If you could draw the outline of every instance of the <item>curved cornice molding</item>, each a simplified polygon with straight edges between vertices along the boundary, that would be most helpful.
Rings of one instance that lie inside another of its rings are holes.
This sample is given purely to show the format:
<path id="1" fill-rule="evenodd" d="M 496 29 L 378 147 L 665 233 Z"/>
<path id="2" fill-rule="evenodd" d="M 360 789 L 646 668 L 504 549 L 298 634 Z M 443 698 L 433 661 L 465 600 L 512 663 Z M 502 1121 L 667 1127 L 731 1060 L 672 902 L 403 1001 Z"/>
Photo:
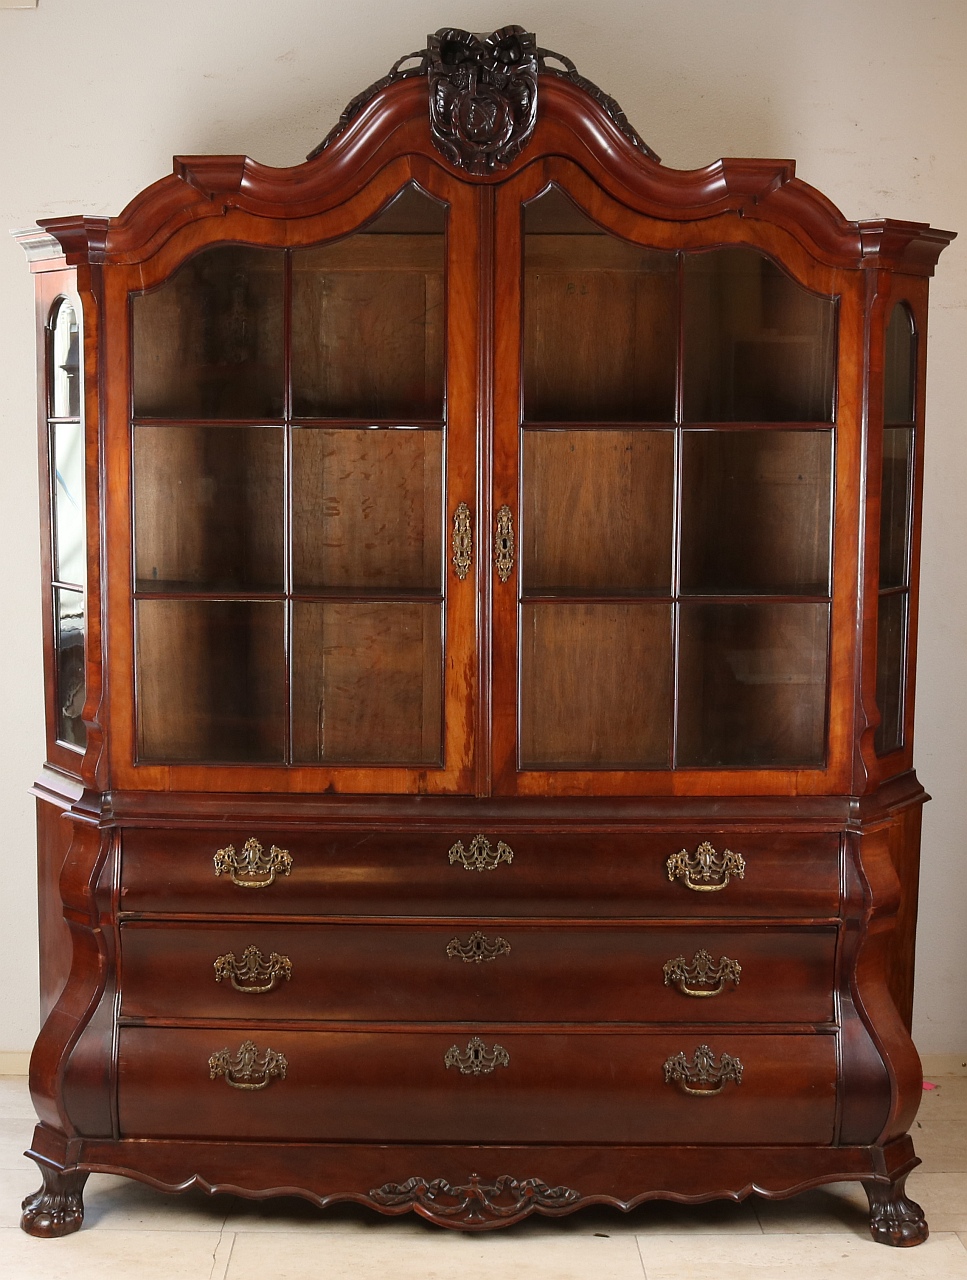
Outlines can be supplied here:
<path id="1" fill-rule="evenodd" d="M 843 268 L 890 268 L 912 274 L 931 275 L 940 253 L 954 235 L 919 223 L 888 220 L 849 222 L 824 194 L 795 177 L 795 163 L 785 160 L 725 158 L 698 170 L 675 170 L 662 165 L 633 141 L 610 110 L 575 78 L 543 71 L 539 78 L 540 112 L 530 141 L 502 172 L 460 175 L 467 183 L 497 184 L 549 156 L 563 156 L 578 164 L 614 197 L 647 216 L 680 222 L 729 214 L 776 225 L 789 233 L 823 264 Z M 41 220 L 40 226 L 59 243 L 70 265 L 86 262 L 131 263 L 145 261 L 184 226 L 238 210 L 261 219 L 314 217 L 344 202 L 387 164 L 407 154 L 452 173 L 454 168 L 431 145 L 425 81 L 417 76 L 394 80 L 365 101 L 316 157 L 292 168 L 272 168 L 242 156 L 176 156 L 173 173 L 144 190 L 115 218 L 65 218 Z"/>

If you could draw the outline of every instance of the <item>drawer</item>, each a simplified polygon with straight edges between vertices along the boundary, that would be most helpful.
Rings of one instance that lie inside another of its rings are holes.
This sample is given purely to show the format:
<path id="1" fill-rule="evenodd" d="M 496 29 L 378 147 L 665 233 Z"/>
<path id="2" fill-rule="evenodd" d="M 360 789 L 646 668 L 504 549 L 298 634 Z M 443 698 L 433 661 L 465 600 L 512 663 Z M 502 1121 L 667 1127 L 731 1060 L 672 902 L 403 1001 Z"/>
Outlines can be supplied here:
<path id="1" fill-rule="evenodd" d="M 464 1022 L 780 1022 L 810 1023 L 831 1021 L 836 931 L 832 926 L 795 929 L 603 924 L 552 927 L 507 920 L 426 924 L 361 923 L 273 924 L 256 921 L 213 925 L 129 921 L 121 928 L 122 1016 L 134 1018 Z M 701 950 L 711 958 L 711 969 L 702 966 Z"/>
<path id="2" fill-rule="evenodd" d="M 472 1053 L 473 1027 L 402 1032 L 199 1029 L 124 1028 L 120 1031 L 118 1093 L 121 1136 L 322 1141 L 527 1143 L 531 1142 L 646 1143 L 830 1143 L 833 1137 L 836 1074 L 835 1035 L 707 1034 L 686 1029 L 672 1033 L 526 1033 L 496 1026 L 479 1030 L 480 1051 Z M 678 1057 L 689 1087 L 722 1088 L 715 1096 L 693 1096 L 666 1078 L 666 1065 Z M 714 1071 L 703 1081 L 695 1071 L 696 1051 L 706 1041 L 711 1047 Z M 264 1074 L 266 1050 L 284 1057 L 285 1076 Z M 236 1056 L 249 1036 L 254 1043 L 249 1075 Z M 247 1089 L 229 1085 L 225 1070 Z M 717 1075 L 734 1076 L 740 1063 L 741 1083 Z"/>
<path id="3" fill-rule="evenodd" d="M 473 832 L 341 830 L 333 833 L 235 830 L 207 831 L 128 829 L 123 836 L 121 910 L 131 912 L 205 914 L 335 916 L 547 916 L 761 918 L 835 917 L 839 909 L 839 838 L 836 833 L 648 832 L 492 832 L 487 838 L 492 863 L 503 841 L 511 855 L 492 865 L 478 847 L 476 864 L 471 851 Z M 254 877 L 227 870 L 216 876 L 214 861 L 217 851 L 231 845 L 237 862 L 249 838 L 257 839 L 266 860 L 273 845 L 285 850 L 292 862 L 273 875 L 261 869 Z M 669 875 L 669 858 L 698 867 L 697 850 L 711 844 L 720 863 L 729 849 L 732 869 L 712 865 L 704 882 L 701 870 L 679 865 Z M 454 853 L 458 840 L 469 868 Z"/>

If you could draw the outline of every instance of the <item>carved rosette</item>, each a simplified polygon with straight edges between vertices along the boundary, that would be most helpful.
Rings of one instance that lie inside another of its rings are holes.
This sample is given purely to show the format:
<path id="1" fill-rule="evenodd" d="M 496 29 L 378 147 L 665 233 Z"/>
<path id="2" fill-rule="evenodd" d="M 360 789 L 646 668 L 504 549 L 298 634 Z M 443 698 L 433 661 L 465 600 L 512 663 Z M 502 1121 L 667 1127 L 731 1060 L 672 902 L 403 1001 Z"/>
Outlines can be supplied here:
<path id="1" fill-rule="evenodd" d="M 491 1182 L 484 1182 L 474 1173 L 466 1185 L 454 1186 L 442 1178 L 429 1181 L 415 1176 L 400 1184 L 388 1183 L 369 1192 L 369 1197 L 379 1206 L 398 1210 L 413 1209 L 430 1220 L 469 1226 L 504 1225 L 537 1211 L 553 1214 L 566 1211 L 581 1198 L 578 1191 L 563 1186 L 551 1187 L 537 1178 L 518 1180 L 506 1174 Z"/>
<path id="2" fill-rule="evenodd" d="M 451 162 L 474 174 L 487 174 L 507 167 L 528 141 L 536 124 L 537 98 L 537 49 L 535 36 L 517 26 L 508 26 L 485 36 L 454 28 L 444 28 L 428 38 L 428 68 L 430 123 L 433 143 Z"/>

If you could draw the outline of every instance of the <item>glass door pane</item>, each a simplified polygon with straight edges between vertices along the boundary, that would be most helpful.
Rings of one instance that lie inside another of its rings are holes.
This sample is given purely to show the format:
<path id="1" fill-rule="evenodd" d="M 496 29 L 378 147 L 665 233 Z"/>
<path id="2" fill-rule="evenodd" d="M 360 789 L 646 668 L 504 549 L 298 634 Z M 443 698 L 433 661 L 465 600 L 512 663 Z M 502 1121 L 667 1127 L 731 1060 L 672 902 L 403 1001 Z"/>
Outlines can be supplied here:
<path id="1" fill-rule="evenodd" d="M 673 421 L 677 332 L 677 254 L 641 248 L 608 234 L 581 213 L 556 186 L 525 207 L 523 374 L 524 420 L 575 422 Z"/>
<path id="2" fill-rule="evenodd" d="M 817 296 L 794 282 L 782 269 L 755 249 L 737 247 L 685 255 L 684 326 L 684 416 L 686 421 L 831 422 L 833 414 L 836 305 L 834 299 Z"/>
<path id="3" fill-rule="evenodd" d="M 132 297 L 135 417 L 210 419 L 278 419 L 283 413 L 284 372 L 283 345 L 284 251 L 227 244 L 201 250 L 158 289 Z"/>
<path id="4" fill-rule="evenodd" d="M 364 230 L 334 243 L 292 252 L 292 345 L 293 411 L 296 417 L 402 419 L 443 419 L 445 323 L 444 281 L 446 209 L 411 186 Z"/>
<path id="5" fill-rule="evenodd" d="M 418 766 L 444 765 L 445 499 L 445 279 L 447 206 L 410 186 L 360 230 L 322 245 L 285 250 L 224 246 L 201 251 L 159 287 L 133 299 L 135 416 L 132 424 L 138 750 L 141 761 Z"/>
<path id="6" fill-rule="evenodd" d="M 829 595 L 832 458 L 832 433 L 825 431 L 684 431 L 683 438 L 681 593 L 705 595 L 761 594 Z"/>

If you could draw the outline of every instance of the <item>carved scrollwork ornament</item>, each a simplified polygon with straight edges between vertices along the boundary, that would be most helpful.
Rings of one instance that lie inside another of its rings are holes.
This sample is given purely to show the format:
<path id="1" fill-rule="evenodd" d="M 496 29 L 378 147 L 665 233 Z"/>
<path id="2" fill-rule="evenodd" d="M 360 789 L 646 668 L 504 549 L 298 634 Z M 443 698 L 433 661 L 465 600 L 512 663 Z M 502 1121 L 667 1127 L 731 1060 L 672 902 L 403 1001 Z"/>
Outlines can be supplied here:
<path id="1" fill-rule="evenodd" d="M 388 1183 L 369 1192 L 369 1196 L 376 1204 L 386 1207 L 415 1209 L 431 1220 L 457 1221 L 467 1225 L 525 1217 L 536 1209 L 553 1214 L 563 1211 L 581 1198 L 579 1191 L 563 1186 L 552 1187 L 537 1178 L 518 1180 L 509 1175 L 503 1175 L 492 1181 L 484 1181 L 473 1173 L 466 1185 L 454 1186 L 442 1178 L 433 1180 L 413 1177 L 401 1184 Z"/>
<path id="2" fill-rule="evenodd" d="M 237 1089 L 253 1091 L 263 1089 L 275 1078 L 285 1079 L 288 1065 L 285 1055 L 268 1048 L 260 1055 L 257 1046 L 250 1040 L 246 1040 L 233 1055 L 227 1047 L 209 1057 L 210 1078 L 213 1080 L 223 1076 L 229 1085 Z"/>
<path id="3" fill-rule="evenodd" d="M 428 80 L 431 135 L 434 144 L 449 161 L 472 174 L 486 174 L 506 168 L 528 141 L 536 124 L 537 100 L 537 49 L 535 36 L 518 26 L 507 26 L 485 36 L 454 28 L 444 28 L 428 38 Z"/>
<path id="4" fill-rule="evenodd" d="M 227 978 L 234 989 L 244 994 L 260 994 L 269 992 L 283 981 L 290 981 L 292 973 L 292 961 L 287 957 L 273 951 L 266 960 L 256 945 L 249 945 L 238 960 L 232 952 L 218 957 L 214 962 L 215 982 L 221 982 Z"/>
<path id="5" fill-rule="evenodd" d="M 726 848 L 721 854 L 717 853 L 711 843 L 706 841 L 693 854 L 684 849 L 666 859 L 666 867 L 669 881 L 679 879 L 691 890 L 699 892 L 720 891 L 728 885 L 731 875 L 744 880 L 745 862 L 742 856 Z"/>
<path id="6" fill-rule="evenodd" d="M 468 852 L 461 841 L 456 842 L 449 850 L 449 861 L 451 865 L 459 863 L 467 870 L 474 870 L 481 872 L 494 869 L 502 863 L 512 864 L 514 855 L 512 850 L 503 840 L 498 842 L 495 850 L 484 835 L 478 834 L 471 842 Z"/>
<path id="7" fill-rule="evenodd" d="M 739 985 L 742 967 L 738 962 L 723 955 L 716 964 L 710 952 L 703 948 L 698 950 L 689 964 L 683 955 L 665 962 L 663 969 L 665 986 L 674 985 L 684 995 L 694 997 L 713 997 L 722 993 L 728 983 Z"/>
<path id="8" fill-rule="evenodd" d="M 500 1045 L 495 1043 L 492 1049 L 488 1049 L 483 1041 L 478 1037 L 474 1037 L 469 1041 L 466 1050 L 460 1050 L 458 1045 L 454 1045 L 445 1053 L 444 1062 L 446 1068 L 457 1067 L 461 1074 L 470 1075 L 491 1074 L 497 1066 L 509 1067 L 510 1062 L 509 1053 Z"/>
<path id="9" fill-rule="evenodd" d="M 695 1050 L 691 1063 L 687 1059 L 683 1051 L 667 1059 L 663 1067 L 665 1084 L 677 1084 L 682 1091 L 693 1096 L 708 1097 L 720 1094 L 728 1082 L 741 1085 L 744 1068 L 740 1060 L 726 1053 L 722 1054 L 718 1063 L 709 1045 L 701 1045 Z"/>
<path id="10" fill-rule="evenodd" d="M 267 854 L 258 840 L 253 837 L 246 841 L 240 854 L 236 853 L 234 846 L 230 844 L 216 852 L 213 860 L 216 878 L 227 872 L 233 884 L 245 888 L 265 888 L 273 884 L 278 873 L 289 876 L 294 861 L 288 850 L 279 848 L 273 844 Z"/>
<path id="11" fill-rule="evenodd" d="M 474 931 L 464 943 L 456 936 L 447 944 L 446 951 L 448 957 L 461 959 L 465 963 L 479 963 L 496 960 L 498 956 L 509 954 L 512 949 L 508 941 L 499 935 L 492 940 L 480 931 Z"/>

